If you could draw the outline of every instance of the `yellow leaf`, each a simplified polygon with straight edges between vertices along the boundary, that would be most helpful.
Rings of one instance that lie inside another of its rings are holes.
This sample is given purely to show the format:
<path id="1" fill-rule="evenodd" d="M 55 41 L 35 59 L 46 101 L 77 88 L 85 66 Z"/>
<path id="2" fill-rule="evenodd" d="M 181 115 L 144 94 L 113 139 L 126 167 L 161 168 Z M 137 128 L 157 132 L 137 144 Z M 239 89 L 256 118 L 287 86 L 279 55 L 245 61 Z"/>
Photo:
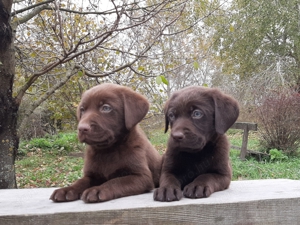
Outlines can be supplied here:
<path id="1" fill-rule="evenodd" d="M 37 54 L 34 52 L 33 52 L 29 55 L 32 57 L 36 57 Z"/>

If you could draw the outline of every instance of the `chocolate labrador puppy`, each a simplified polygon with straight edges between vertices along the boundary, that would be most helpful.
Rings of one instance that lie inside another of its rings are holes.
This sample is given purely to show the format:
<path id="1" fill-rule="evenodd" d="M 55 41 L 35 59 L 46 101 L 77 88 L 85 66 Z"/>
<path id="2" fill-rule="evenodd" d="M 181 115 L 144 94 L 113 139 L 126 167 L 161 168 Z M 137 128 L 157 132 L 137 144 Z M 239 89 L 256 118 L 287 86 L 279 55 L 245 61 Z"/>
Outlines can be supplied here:
<path id="1" fill-rule="evenodd" d="M 228 188 L 231 180 L 232 174 L 229 159 L 229 143 L 224 133 L 231 127 L 238 117 L 239 113 L 238 103 L 232 98 L 222 93 L 217 89 L 195 86 L 191 86 L 175 92 L 167 102 L 165 106 L 165 118 L 166 122 L 165 131 L 166 133 L 170 123 L 171 133 L 168 142 L 167 150 L 163 158 L 162 174 L 160 180 L 160 187 L 154 191 L 154 200 L 159 201 L 171 201 L 180 200 L 183 195 L 188 198 L 199 198 L 208 197 L 214 192 L 223 190 Z"/>
<path id="2" fill-rule="evenodd" d="M 135 92 L 129 88 L 113 84 L 101 84 L 90 89 L 83 94 L 82 98 L 77 111 L 78 123 L 78 137 L 80 141 L 87 144 L 85 155 L 84 169 L 84 173 L 83 177 L 70 186 L 53 191 L 55 192 L 49 198 L 55 202 L 73 201 L 81 198 L 86 203 L 102 202 L 117 198 L 144 193 L 150 191 L 156 186 L 158 186 L 162 160 L 159 154 L 150 143 L 146 136 L 137 124 L 142 120 L 147 113 L 149 108 L 149 104 L 145 97 Z"/>

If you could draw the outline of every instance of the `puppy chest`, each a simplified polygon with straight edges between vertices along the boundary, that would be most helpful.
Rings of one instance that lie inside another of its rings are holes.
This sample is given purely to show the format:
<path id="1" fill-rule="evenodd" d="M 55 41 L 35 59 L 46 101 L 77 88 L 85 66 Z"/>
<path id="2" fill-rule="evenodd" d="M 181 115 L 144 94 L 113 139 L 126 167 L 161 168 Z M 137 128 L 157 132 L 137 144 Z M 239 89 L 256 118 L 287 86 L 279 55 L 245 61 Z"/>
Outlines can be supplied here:
<path id="1" fill-rule="evenodd" d="M 85 165 L 85 174 L 93 179 L 101 181 L 105 181 L 119 177 L 123 177 L 125 176 L 132 175 L 133 173 L 131 168 L 127 166 L 120 163 L 98 161 L 94 161 L 92 162 L 91 162 L 87 165 Z"/>
<path id="2" fill-rule="evenodd" d="M 175 161 L 171 169 L 171 173 L 172 173 L 184 184 L 188 183 L 192 181 L 198 176 L 205 173 L 211 172 L 212 165 L 213 161 L 210 157 L 199 159 L 197 159 L 197 157 L 192 158 L 188 157 L 189 158 L 182 158 Z"/>

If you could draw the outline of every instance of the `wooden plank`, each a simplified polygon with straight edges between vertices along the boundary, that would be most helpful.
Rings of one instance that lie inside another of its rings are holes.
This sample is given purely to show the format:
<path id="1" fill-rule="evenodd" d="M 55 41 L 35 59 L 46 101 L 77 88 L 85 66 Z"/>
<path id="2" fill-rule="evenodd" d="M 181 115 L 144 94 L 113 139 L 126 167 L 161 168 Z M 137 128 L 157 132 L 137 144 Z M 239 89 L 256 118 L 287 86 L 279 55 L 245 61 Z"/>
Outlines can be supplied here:
<path id="1" fill-rule="evenodd" d="M 247 128 L 248 126 L 248 130 L 258 131 L 257 130 L 257 125 L 256 123 L 242 122 L 238 122 L 234 123 L 231 127 L 231 129 L 241 129 L 243 130 Z"/>
<path id="2" fill-rule="evenodd" d="M 209 198 L 199 199 L 191 199 L 185 198 L 176 202 L 159 202 L 153 201 L 152 193 L 149 193 L 117 199 L 103 203 L 89 204 L 85 204 L 81 200 L 67 203 L 54 203 L 48 199 L 54 188 L 44 189 L 20 189 L 0 190 L 0 225 L 27 225 L 31 224 L 40 225 L 54 225 L 58 224 L 63 225 L 70 224 L 74 225 L 91 224 L 191 224 L 221 224 L 225 225 L 238 224 L 298 224 L 300 220 L 300 180 L 277 179 L 279 180 L 272 180 L 233 181 L 228 189 L 224 191 L 214 193 Z"/>

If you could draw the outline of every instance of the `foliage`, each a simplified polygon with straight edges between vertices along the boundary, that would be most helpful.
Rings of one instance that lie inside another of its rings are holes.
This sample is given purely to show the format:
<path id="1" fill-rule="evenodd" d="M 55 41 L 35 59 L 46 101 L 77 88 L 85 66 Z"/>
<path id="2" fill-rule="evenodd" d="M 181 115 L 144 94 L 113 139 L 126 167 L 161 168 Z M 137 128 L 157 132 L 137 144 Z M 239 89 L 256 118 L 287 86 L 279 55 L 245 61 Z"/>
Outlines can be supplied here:
<path id="1" fill-rule="evenodd" d="M 262 76 L 277 76 L 282 84 L 288 83 L 293 84 L 300 84 L 300 76 L 299 69 L 300 61 L 299 54 L 300 50 L 299 33 L 299 3 L 295 1 L 272 0 L 266 1 L 235 0 L 228 4 L 224 4 L 224 7 L 220 9 L 220 13 L 216 16 L 210 17 L 206 20 L 206 24 L 214 29 L 214 47 L 224 64 L 223 71 L 229 74 L 237 74 L 242 78 L 252 76 L 258 74 Z"/>
<path id="2" fill-rule="evenodd" d="M 284 88 L 279 88 L 268 94 L 268 95 L 262 102 L 257 111 L 257 117 L 259 124 L 259 131 L 261 135 L 262 140 L 261 144 L 267 149 L 276 149 L 281 150 L 285 153 L 290 154 L 295 153 L 300 146 L 300 102 L 300 94 L 292 90 Z"/>
<path id="3" fill-rule="evenodd" d="M 288 158 L 289 157 L 285 155 L 282 151 L 275 149 L 270 149 L 269 151 L 270 157 L 270 161 L 278 161 L 287 160 Z"/>

